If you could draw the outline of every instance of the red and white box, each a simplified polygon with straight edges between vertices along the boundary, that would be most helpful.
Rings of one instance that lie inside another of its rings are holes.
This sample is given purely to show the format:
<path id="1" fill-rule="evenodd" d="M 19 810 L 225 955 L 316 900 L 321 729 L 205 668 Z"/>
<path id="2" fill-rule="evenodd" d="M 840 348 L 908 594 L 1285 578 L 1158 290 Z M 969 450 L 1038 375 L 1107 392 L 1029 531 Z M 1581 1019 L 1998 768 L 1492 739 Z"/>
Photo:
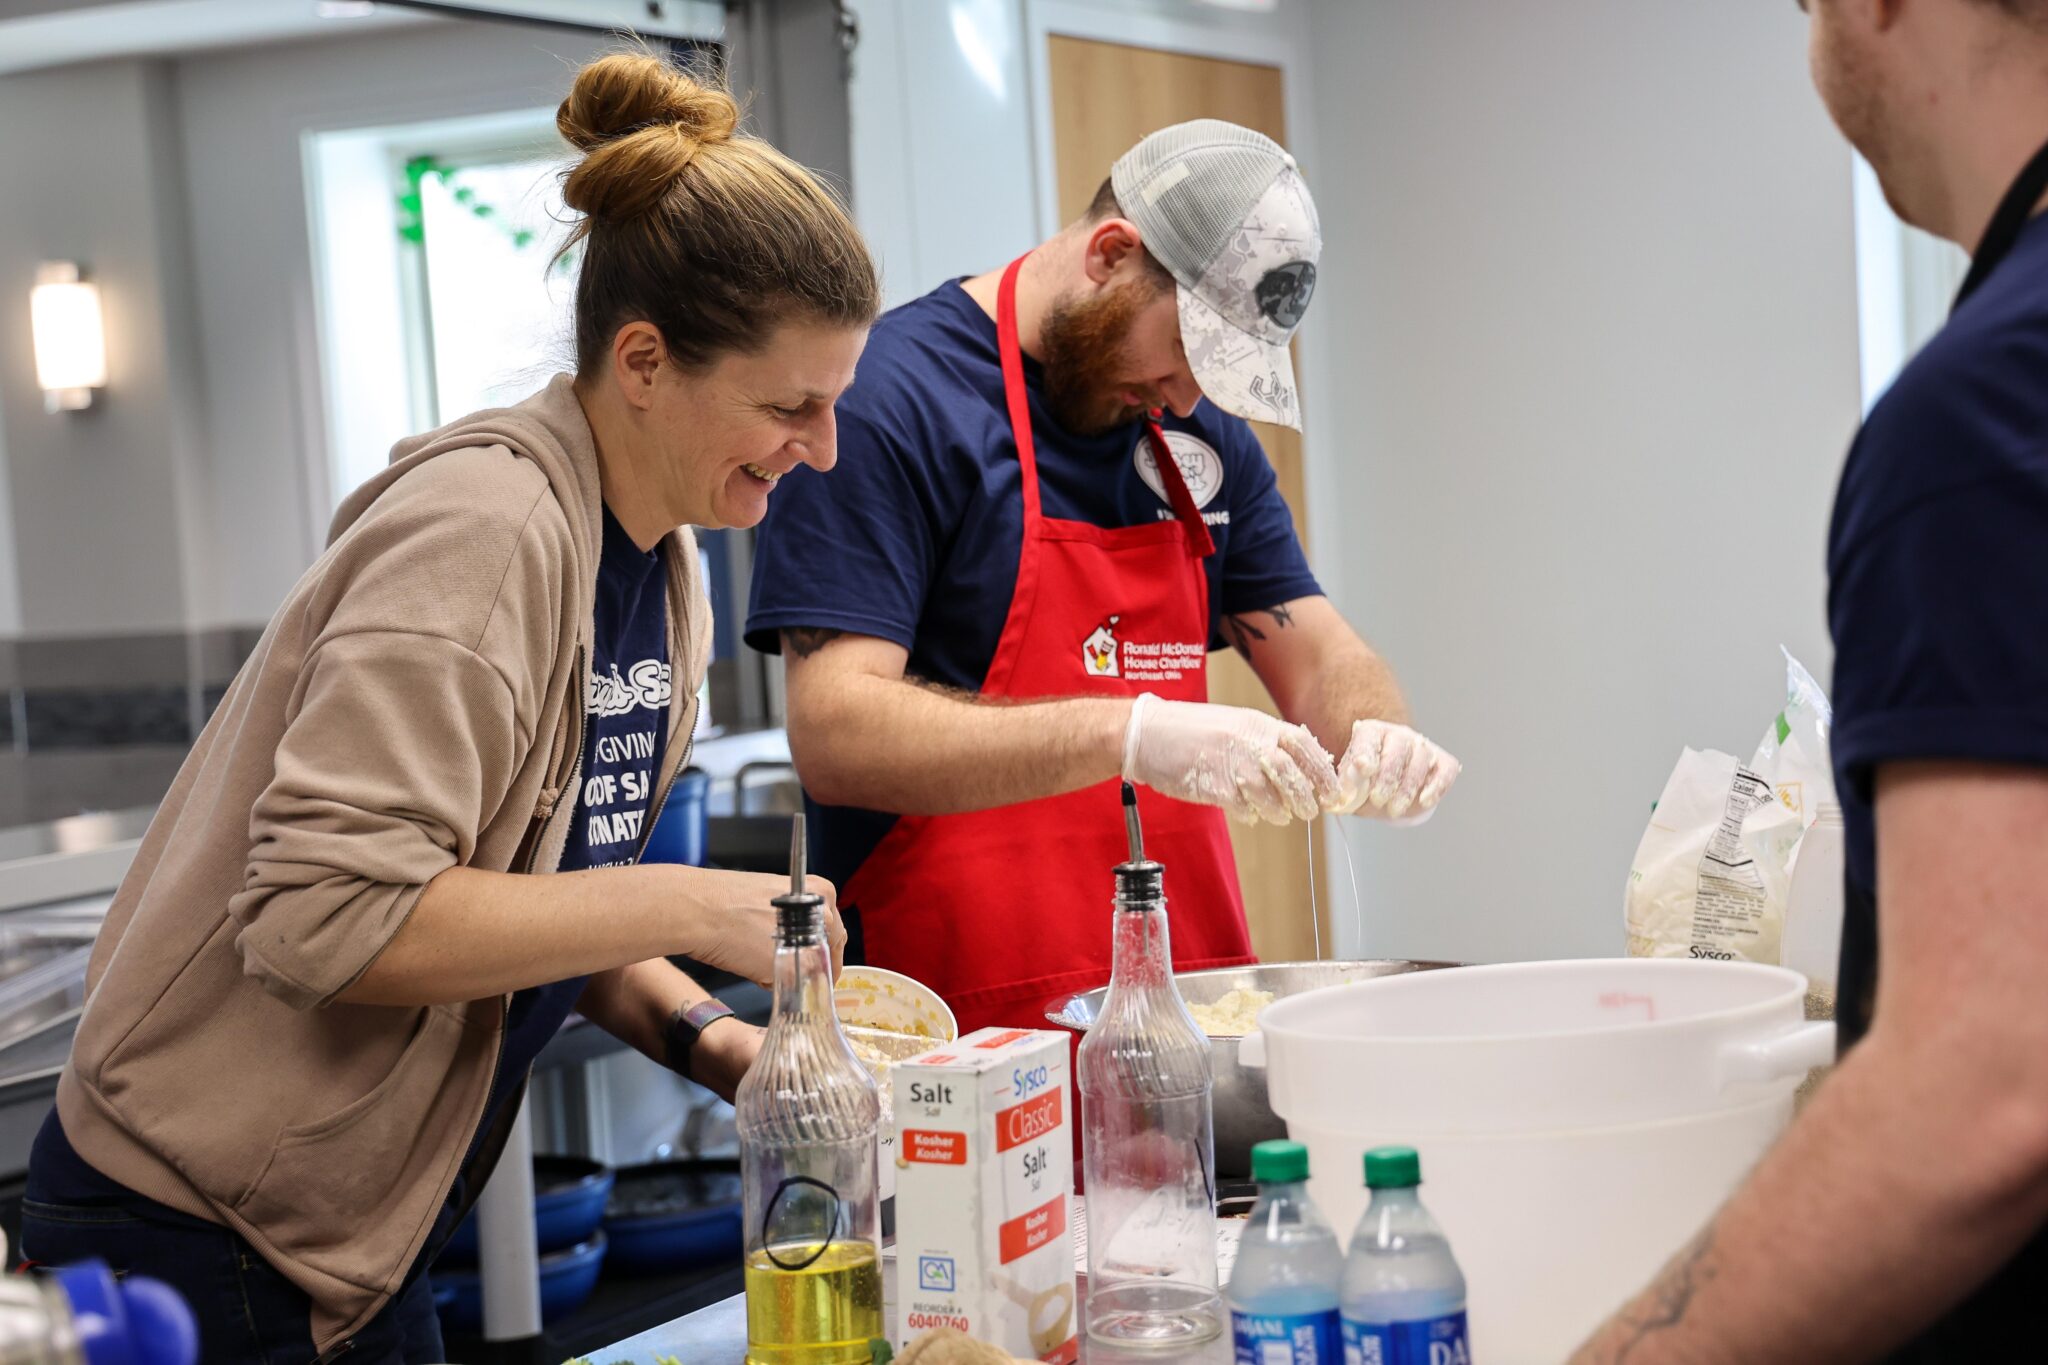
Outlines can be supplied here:
<path id="1" fill-rule="evenodd" d="M 1069 1081 L 1069 1041 L 1064 1033 L 986 1028 L 893 1068 L 896 1151 L 896 1318 L 899 1349 L 927 1329 L 951 1326 L 1020 1357 L 1070 1365 L 1078 1359 L 1075 1265 L 1070 1229 L 1074 1108 Z"/>

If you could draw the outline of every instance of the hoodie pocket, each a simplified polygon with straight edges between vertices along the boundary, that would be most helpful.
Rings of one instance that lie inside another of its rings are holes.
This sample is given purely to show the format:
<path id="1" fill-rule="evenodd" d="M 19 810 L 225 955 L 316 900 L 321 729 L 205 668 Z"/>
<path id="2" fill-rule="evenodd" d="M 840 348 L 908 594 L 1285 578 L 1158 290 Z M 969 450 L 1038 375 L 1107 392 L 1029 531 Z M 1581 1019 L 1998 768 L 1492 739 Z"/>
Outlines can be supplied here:
<path id="1" fill-rule="evenodd" d="M 450 1101 L 457 1099 L 448 1083 L 470 1041 L 461 1019 L 450 1011 L 433 1007 L 422 1012 L 415 1030 L 381 1080 L 365 1093 L 327 1115 L 282 1129 L 265 1166 L 233 1208 L 275 1245 L 310 1266 L 355 1284 L 378 1284 L 391 1267 L 382 1264 L 394 1235 L 404 1241 L 426 1219 L 440 1193 L 437 1176 L 448 1163 Z M 373 1240 L 384 1254 L 369 1250 Z"/>

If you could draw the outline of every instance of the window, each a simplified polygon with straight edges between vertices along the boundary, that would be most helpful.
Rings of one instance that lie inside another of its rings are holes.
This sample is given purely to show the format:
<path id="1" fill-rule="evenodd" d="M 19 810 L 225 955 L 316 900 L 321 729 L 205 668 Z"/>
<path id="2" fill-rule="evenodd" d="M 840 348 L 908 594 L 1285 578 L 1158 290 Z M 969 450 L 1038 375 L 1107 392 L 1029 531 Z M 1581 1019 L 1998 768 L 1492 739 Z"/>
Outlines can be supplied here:
<path id="1" fill-rule="evenodd" d="M 573 268 L 550 264 L 567 226 L 557 176 L 569 150 L 555 133 L 549 109 L 403 126 L 313 134 L 307 143 L 327 450 L 325 483 L 330 507 L 384 465 L 394 442 L 467 413 L 522 398 L 568 361 Z"/>
<path id="2" fill-rule="evenodd" d="M 535 157 L 530 149 L 488 158 L 442 161 L 425 152 L 408 161 L 409 190 L 418 197 L 417 229 L 425 342 L 429 349 L 436 422 L 446 422 L 469 412 L 520 401 L 573 361 L 569 336 L 574 277 L 571 260 L 550 264 L 567 216 L 560 198 L 557 159 Z"/>
<path id="3" fill-rule="evenodd" d="M 1873 169 L 1859 157 L 1855 161 L 1854 192 L 1863 404 L 1867 413 L 1907 362 L 1942 325 L 1969 265 L 1967 256 L 1956 246 L 1903 223 L 1890 211 Z"/>

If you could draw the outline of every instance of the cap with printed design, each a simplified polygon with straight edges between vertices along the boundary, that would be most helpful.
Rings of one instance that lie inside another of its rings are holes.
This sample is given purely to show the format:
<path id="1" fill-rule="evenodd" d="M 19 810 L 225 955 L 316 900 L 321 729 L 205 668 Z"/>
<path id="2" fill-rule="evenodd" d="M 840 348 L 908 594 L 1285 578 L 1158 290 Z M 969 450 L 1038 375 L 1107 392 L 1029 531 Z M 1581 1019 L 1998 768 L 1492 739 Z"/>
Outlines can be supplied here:
<path id="1" fill-rule="evenodd" d="M 1176 279 L 1181 333 L 1191 370 L 1206 396 L 1224 410 L 1246 418 L 1300 428 L 1299 404 L 1288 345 L 1313 296 L 1321 243 L 1317 211 L 1290 153 L 1254 130 L 1218 120 L 1198 120 L 1158 130 L 1133 147 L 1112 167 L 1111 184 L 1123 214 L 1139 228 L 1145 247 Z"/>

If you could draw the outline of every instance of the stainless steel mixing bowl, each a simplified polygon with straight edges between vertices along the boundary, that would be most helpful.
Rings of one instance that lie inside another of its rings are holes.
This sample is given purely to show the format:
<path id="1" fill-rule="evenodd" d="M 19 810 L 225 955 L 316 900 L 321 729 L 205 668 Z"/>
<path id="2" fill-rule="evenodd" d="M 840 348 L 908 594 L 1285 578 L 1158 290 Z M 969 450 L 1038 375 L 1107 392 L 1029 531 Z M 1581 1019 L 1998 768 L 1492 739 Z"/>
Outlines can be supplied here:
<path id="1" fill-rule="evenodd" d="M 1270 1110 L 1264 1069 L 1244 1068 L 1238 1063 L 1238 1037 L 1211 1037 L 1216 1171 L 1219 1180 L 1244 1179 L 1250 1175 L 1250 1149 L 1256 1142 L 1286 1137 L 1285 1123 Z M 1264 964 L 1175 974 L 1175 980 L 1185 1001 L 1207 1005 L 1237 987 L 1273 993 L 1275 1000 L 1315 989 L 1367 979 L 1456 966 L 1460 964 L 1403 960 L 1363 960 Z M 1098 1016 L 1108 988 L 1061 996 L 1047 1003 L 1044 1013 L 1050 1022 L 1084 1034 Z"/>

